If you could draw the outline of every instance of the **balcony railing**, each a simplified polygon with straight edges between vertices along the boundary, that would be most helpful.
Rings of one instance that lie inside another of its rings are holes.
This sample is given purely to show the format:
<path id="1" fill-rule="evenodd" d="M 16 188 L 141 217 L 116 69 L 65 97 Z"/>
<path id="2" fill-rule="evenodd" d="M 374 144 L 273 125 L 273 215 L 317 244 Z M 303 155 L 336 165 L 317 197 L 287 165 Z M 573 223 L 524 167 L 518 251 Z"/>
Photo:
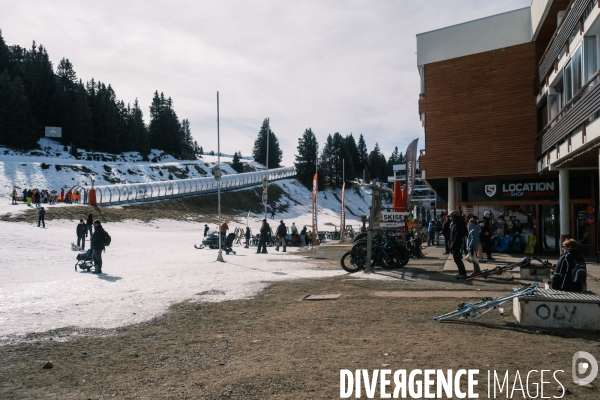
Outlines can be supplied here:
<path id="1" fill-rule="evenodd" d="M 593 75 L 573 97 L 565 105 L 560 111 L 538 134 L 536 138 L 535 153 L 537 159 L 562 139 L 584 123 L 593 114 L 600 109 L 600 70 Z"/>
<path id="2" fill-rule="evenodd" d="M 579 25 L 582 32 L 583 28 L 583 17 L 585 12 L 589 5 L 597 2 L 597 0 L 571 0 L 566 10 L 568 10 L 560 25 L 556 29 L 540 60 L 534 81 L 534 93 L 537 95 L 540 89 L 540 85 L 544 82 L 551 69 L 555 67 L 555 63 L 558 59 L 561 51 L 564 47 L 574 29 Z"/>

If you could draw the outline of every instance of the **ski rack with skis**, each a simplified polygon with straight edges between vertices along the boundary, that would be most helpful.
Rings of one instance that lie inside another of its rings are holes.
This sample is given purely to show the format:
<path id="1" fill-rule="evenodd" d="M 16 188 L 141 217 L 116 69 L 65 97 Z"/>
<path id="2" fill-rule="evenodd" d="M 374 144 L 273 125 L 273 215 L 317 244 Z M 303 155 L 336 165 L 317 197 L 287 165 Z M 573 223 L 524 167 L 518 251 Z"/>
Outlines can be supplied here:
<path id="1" fill-rule="evenodd" d="M 454 311 L 434 317 L 434 320 L 439 322 L 451 318 L 461 316 L 470 321 L 472 321 L 493 310 L 503 303 L 512 299 L 518 297 L 534 292 L 538 289 L 538 283 L 535 284 L 531 284 L 519 289 L 508 295 L 502 297 L 492 298 L 483 298 L 482 301 L 475 303 L 463 303 L 459 304 L 458 309 Z"/>
<path id="2" fill-rule="evenodd" d="M 518 267 L 527 267 L 530 269 L 542 269 L 552 267 L 552 264 L 547 260 L 545 261 L 537 257 L 525 257 L 520 261 L 516 263 L 501 266 L 497 266 L 490 270 L 484 270 L 479 273 L 475 273 L 467 276 L 464 280 L 470 280 L 478 278 L 486 279 L 490 276 L 503 274 L 501 273 L 512 270 Z M 540 263 L 540 265 L 532 265 L 531 262 L 532 260 Z"/>

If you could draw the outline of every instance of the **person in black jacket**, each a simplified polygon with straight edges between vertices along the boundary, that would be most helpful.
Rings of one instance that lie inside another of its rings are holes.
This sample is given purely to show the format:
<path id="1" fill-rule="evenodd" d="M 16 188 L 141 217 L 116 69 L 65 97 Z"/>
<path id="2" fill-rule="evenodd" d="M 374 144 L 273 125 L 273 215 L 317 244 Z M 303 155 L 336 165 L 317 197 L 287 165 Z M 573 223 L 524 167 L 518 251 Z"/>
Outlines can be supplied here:
<path id="1" fill-rule="evenodd" d="M 276 231 L 277 243 L 275 251 L 279 251 L 280 244 L 283 248 L 282 252 L 286 252 L 286 239 L 287 229 L 285 225 L 283 220 L 281 220 L 279 225 Z"/>
<path id="2" fill-rule="evenodd" d="M 572 273 L 577 263 L 585 272 L 585 261 L 581 255 L 579 254 L 577 241 L 573 239 L 568 239 L 563 242 L 562 248 L 564 252 L 559 259 L 555 267 L 552 279 L 551 289 L 574 292 L 579 292 L 583 291 L 583 285 L 585 281 L 585 274 L 583 274 L 583 281 L 574 283 Z"/>
<path id="3" fill-rule="evenodd" d="M 270 236 L 271 230 L 270 226 L 268 223 L 266 219 L 263 219 L 262 225 L 260 231 L 260 238 L 258 246 L 257 253 L 262 253 L 266 254 L 267 252 L 266 248 L 266 244 Z M 262 252 L 261 250 L 262 247 Z"/>
<path id="4" fill-rule="evenodd" d="M 77 246 L 81 248 L 83 251 L 85 248 L 85 238 L 87 235 L 87 227 L 83 220 L 82 218 L 76 228 L 77 240 Z"/>
<path id="5" fill-rule="evenodd" d="M 486 253 L 487 259 L 489 261 L 495 261 L 491 254 L 491 245 L 492 231 L 490 221 L 490 211 L 485 211 L 483 219 L 481 224 L 480 241 L 482 246 L 482 250 Z"/>
<path id="6" fill-rule="evenodd" d="M 96 219 L 93 224 L 94 228 L 94 232 L 91 238 L 90 245 L 93 253 L 93 257 L 95 268 L 94 273 L 101 274 L 102 272 L 102 252 L 105 248 L 104 243 L 104 239 L 105 233 L 100 221 Z"/>
<path id="7" fill-rule="evenodd" d="M 464 279 L 467 274 L 462 258 L 461 247 L 462 249 L 463 242 L 468 235 L 468 231 L 464 220 L 457 211 L 454 210 L 449 213 L 449 219 L 451 219 L 450 230 L 450 249 L 454 260 L 458 268 L 459 274 L 455 275 L 456 279 Z"/>
<path id="8" fill-rule="evenodd" d="M 93 217 L 91 213 L 90 213 L 87 218 L 86 224 L 88 231 L 88 236 L 90 237 L 90 241 L 93 233 L 92 229 L 93 225 Z"/>
<path id="9" fill-rule="evenodd" d="M 245 233 L 245 238 L 246 242 L 245 244 L 245 248 L 249 248 L 251 235 L 251 232 L 249 227 L 247 227 Z"/>
<path id="10" fill-rule="evenodd" d="M 205 223 L 204 232 L 204 237 L 208 237 L 207 236 L 209 229 L 208 225 L 206 224 Z"/>
<path id="11" fill-rule="evenodd" d="M 450 228 L 451 220 L 449 216 L 448 216 L 442 225 L 442 231 L 441 229 L 442 234 L 444 237 L 445 249 L 445 253 L 443 254 L 450 254 Z"/>
<path id="12" fill-rule="evenodd" d="M 307 246 L 306 245 L 307 228 L 305 225 L 300 233 L 302 246 L 303 247 Z"/>

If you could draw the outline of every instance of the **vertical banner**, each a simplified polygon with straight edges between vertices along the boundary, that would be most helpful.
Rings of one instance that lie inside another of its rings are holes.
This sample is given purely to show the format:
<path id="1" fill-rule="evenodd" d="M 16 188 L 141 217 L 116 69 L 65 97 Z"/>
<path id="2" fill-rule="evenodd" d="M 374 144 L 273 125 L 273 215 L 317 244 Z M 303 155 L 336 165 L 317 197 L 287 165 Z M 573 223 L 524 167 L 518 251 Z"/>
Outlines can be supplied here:
<path id="1" fill-rule="evenodd" d="M 313 196 L 312 200 L 313 212 L 313 218 L 312 222 L 313 226 L 313 245 L 320 245 L 318 234 L 317 223 L 317 193 L 318 185 L 317 181 L 318 177 L 318 173 L 315 173 L 313 180 Z"/>
<path id="2" fill-rule="evenodd" d="M 406 154 L 406 204 L 407 210 L 410 209 L 415 182 L 416 167 L 417 159 L 417 148 L 418 138 L 410 143 L 407 149 Z"/>
<path id="3" fill-rule="evenodd" d="M 341 198 L 341 214 L 340 233 L 340 243 L 343 243 L 345 235 L 345 182 L 344 182 L 342 187 Z"/>

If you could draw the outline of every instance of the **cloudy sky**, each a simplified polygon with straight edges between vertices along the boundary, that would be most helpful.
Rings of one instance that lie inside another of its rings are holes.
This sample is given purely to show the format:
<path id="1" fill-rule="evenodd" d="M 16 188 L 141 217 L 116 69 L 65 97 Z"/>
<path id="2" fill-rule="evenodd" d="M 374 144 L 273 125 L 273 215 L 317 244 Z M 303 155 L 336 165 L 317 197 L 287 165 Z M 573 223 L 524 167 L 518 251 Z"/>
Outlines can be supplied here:
<path id="1" fill-rule="evenodd" d="M 299 138 L 307 127 L 311 126 L 321 144 L 332 133 L 364 135 L 370 151 L 377 141 L 387 158 L 397 145 L 403 153 L 410 141 L 418 137 L 423 148 L 423 133 L 417 111 L 419 80 L 416 63 L 416 34 L 498 13 L 529 6 L 531 0 L 482 1 L 478 0 L 220 0 L 211 1 L 45 0 L 0 0 L 0 28 L 7 44 L 30 47 L 33 40 L 46 47 L 55 67 L 62 57 L 70 59 L 79 78 L 87 81 L 93 77 L 113 86 L 118 98 L 131 103 L 138 97 L 148 123 L 149 106 L 155 89 L 172 98 L 179 119 L 189 118 L 194 137 L 207 150 L 216 149 L 216 92 L 220 91 L 221 151 L 227 153 L 239 151 L 248 156 L 264 117 L 269 117 L 284 154 L 283 164 L 289 165 L 293 162 Z"/>

